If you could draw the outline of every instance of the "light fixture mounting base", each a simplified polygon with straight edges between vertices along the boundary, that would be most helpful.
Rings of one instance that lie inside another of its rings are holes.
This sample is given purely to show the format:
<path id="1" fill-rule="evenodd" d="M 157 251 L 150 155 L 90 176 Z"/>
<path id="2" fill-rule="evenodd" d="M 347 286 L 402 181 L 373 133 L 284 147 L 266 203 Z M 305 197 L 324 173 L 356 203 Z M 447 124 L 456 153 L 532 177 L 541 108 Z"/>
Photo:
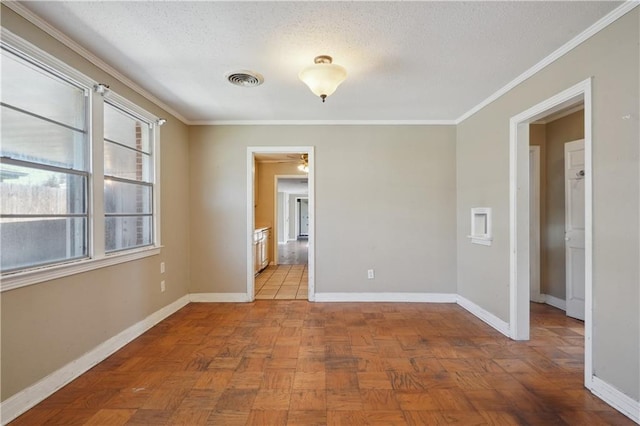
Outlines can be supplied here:
<path id="1" fill-rule="evenodd" d="M 314 58 L 314 63 L 317 64 L 331 64 L 332 62 L 332 57 L 328 55 L 319 55 Z"/>

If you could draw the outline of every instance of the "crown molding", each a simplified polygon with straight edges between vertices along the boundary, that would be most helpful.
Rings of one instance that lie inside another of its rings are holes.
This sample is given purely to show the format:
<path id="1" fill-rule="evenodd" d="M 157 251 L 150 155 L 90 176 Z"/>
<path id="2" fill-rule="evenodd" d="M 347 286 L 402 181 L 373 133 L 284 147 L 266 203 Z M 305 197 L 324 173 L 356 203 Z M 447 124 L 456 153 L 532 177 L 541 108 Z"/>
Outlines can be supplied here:
<path id="1" fill-rule="evenodd" d="M 534 75 L 590 38 L 635 8 L 640 4 L 640 0 L 631 0 L 624 3 L 596 22 L 588 28 L 556 50 L 503 87 L 459 117 L 454 124 L 459 124 L 480 110 L 499 98 L 518 85 Z"/>
<path id="2" fill-rule="evenodd" d="M 189 124 L 187 119 L 174 109 L 140 86 L 117 70 L 89 51 L 65 34 L 50 24 L 16 0 L 3 0 L 2 4 L 6 6 L 37 27 L 103 71 L 109 74 L 148 100 L 152 102 L 177 118 L 185 124 Z"/>
<path id="3" fill-rule="evenodd" d="M 203 121 L 193 121 L 186 123 L 190 125 L 281 125 L 364 125 L 369 125 L 392 126 L 396 125 L 403 126 L 413 126 L 436 125 L 451 126 L 456 125 L 456 120 L 205 120 Z"/>

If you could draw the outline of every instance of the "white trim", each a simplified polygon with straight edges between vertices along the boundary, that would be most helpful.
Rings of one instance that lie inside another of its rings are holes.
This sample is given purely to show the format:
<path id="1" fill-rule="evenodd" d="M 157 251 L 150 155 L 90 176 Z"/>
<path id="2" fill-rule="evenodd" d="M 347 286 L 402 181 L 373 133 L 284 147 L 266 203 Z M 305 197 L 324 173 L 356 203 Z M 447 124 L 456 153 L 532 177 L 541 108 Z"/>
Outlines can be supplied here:
<path id="1" fill-rule="evenodd" d="M 534 75 L 596 34 L 636 7 L 640 4 L 637 0 L 627 1 L 609 13 L 572 39 L 556 50 L 503 87 L 456 119 L 454 124 L 459 124 L 508 92 L 518 85 Z"/>
<path id="2" fill-rule="evenodd" d="M 437 125 L 452 126 L 457 124 L 457 120 L 450 120 L 439 119 L 435 120 L 198 120 L 187 122 L 190 125 L 240 125 L 244 126 L 251 125 L 333 125 L 370 125 L 393 126 L 397 125 L 404 126 L 412 126 Z"/>
<path id="3" fill-rule="evenodd" d="M 93 349 L 32 385 L 0 403 L 1 423 L 5 424 L 11 421 L 55 392 L 145 332 L 158 323 L 179 310 L 189 302 L 186 295 L 153 313 L 144 319 L 138 322 L 100 344 Z"/>
<path id="4" fill-rule="evenodd" d="M 592 82 L 589 78 L 543 101 L 510 119 L 510 181 L 509 186 L 510 210 L 510 336 L 517 340 L 527 340 L 529 336 L 529 268 L 528 249 L 525 257 L 519 248 L 529 235 L 519 236 L 517 231 L 519 223 L 526 223 L 528 228 L 528 197 L 522 199 L 527 208 L 525 213 L 518 199 L 524 190 L 528 191 L 528 185 L 520 182 L 519 171 L 523 166 L 519 161 L 529 156 L 518 155 L 520 151 L 528 148 L 519 143 L 519 127 L 574 104 L 577 99 L 583 98 L 585 110 L 584 118 L 585 162 L 585 360 L 584 364 L 585 386 L 591 390 L 593 375 L 593 250 L 593 195 L 592 166 Z M 522 296 L 525 291 L 528 297 Z M 528 180 L 528 174 L 524 177 Z"/>
<path id="5" fill-rule="evenodd" d="M 635 400 L 601 379 L 595 376 L 593 378 L 591 392 L 599 398 L 635 422 L 640 424 L 640 402 Z"/>
<path id="6" fill-rule="evenodd" d="M 81 273 L 118 264 L 136 260 L 160 254 L 162 247 L 151 247 L 134 250 L 109 254 L 104 257 L 95 259 L 84 259 L 73 262 L 50 266 L 43 266 L 39 268 L 7 275 L 0 277 L 0 292 L 11 290 L 47 281 Z"/>
<path id="7" fill-rule="evenodd" d="M 174 116 L 186 124 L 191 124 L 182 115 L 149 92 L 105 62 L 94 54 L 83 47 L 75 41 L 17 1 L 3 1 L 2 4 L 8 7 L 46 33 L 103 71 L 109 74 L 145 98 Z"/>
<path id="8" fill-rule="evenodd" d="M 456 295 L 451 293 L 402 293 L 383 292 L 379 293 L 316 293 L 315 302 L 402 302 L 435 303 L 456 303 Z"/>
<path id="9" fill-rule="evenodd" d="M 530 283 L 530 299 L 535 302 L 540 302 L 545 301 L 541 295 L 541 199 L 541 159 L 540 154 L 541 150 L 540 146 L 529 145 L 529 160 L 533 162 L 533 170 L 530 170 L 530 176 L 533 175 L 533 185 L 529 184 L 532 189 L 530 193 L 530 199 L 533 198 L 533 209 L 530 205 L 530 212 L 533 211 L 533 214 L 530 213 L 530 234 L 534 235 L 530 242 L 530 268 L 531 272 Z"/>
<path id="10" fill-rule="evenodd" d="M 208 303 L 237 303 L 250 302 L 253 300 L 248 298 L 246 293 L 193 293 L 188 296 L 190 302 L 199 303 L 205 302 Z"/>
<path id="11" fill-rule="evenodd" d="M 543 302 L 549 305 L 561 310 L 566 311 L 566 301 L 564 300 L 548 294 L 541 294 L 541 298 Z"/>
<path id="12" fill-rule="evenodd" d="M 313 301 L 315 297 L 315 181 L 314 146 L 265 146 L 259 147 L 251 146 L 247 148 L 246 167 L 246 199 L 247 213 L 246 222 L 246 256 L 247 268 L 246 272 L 247 290 L 246 297 L 248 301 L 253 301 L 255 297 L 255 274 L 253 260 L 253 236 L 255 225 L 254 189 L 255 181 L 254 177 L 255 173 L 254 160 L 255 154 L 292 153 L 307 154 L 309 167 L 308 180 L 309 215 L 308 277 L 308 300 Z"/>
<path id="13" fill-rule="evenodd" d="M 488 311 L 482 308 L 478 305 L 462 296 L 458 295 L 456 297 L 456 303 L 475 316 L 484 322 L 504 335 L 509 337 L 509 324 Z"/>
<path id="14" fill-rule="evenodd" d="M 570 115 L 576 112 L 584 110 L 584 105 L 580 104 L 570 108 L 566 110 L 553 115 L 548 117 L 543 118 L 530 124 L 548 124 Z"/>

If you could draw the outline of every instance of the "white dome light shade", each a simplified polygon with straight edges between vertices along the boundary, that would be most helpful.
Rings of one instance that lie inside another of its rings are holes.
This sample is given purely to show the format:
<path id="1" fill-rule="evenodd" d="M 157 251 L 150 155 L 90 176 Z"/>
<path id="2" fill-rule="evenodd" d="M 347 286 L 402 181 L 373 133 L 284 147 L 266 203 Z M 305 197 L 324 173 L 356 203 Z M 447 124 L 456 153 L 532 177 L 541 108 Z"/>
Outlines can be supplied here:
<path id="1" fill-rule="evenodd" d="M 332 64 L 332 58 L 329 56 L 319 56 L 314 59 L 314 64 L 302 70 L 299 74 L 300 80 L 304 82 L 314 94 L 322 98 L 323 103 L 327 97 L 334 93 L 337 88 L 347 77 L 347 73 L 345 68 L 336 64 Z"/>

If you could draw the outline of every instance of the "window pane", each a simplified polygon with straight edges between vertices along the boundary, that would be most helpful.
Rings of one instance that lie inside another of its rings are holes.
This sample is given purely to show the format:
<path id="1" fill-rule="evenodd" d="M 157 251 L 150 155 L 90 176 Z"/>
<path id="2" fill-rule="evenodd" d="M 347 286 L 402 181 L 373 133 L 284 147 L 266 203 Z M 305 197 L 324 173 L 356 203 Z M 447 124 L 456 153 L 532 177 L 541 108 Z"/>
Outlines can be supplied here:
<path id="1" fill-rule="evenodd" d="M 151 182 L 151 174 L 150 172 L 151 160 L 149 155 L 107 142 L 104 143 L 104 172 L 106 175 L 139 181 Z"/>
<path id="2" fill-rule="evenodd" d="M 109 252 L 143 246 L 152 244 L 152 216 L 126 216 L 124 217 L 105 217 L 105 250 Z"/>
<path id="3" fill-rule="evenodd" d="M 85 129 L 85 101 L 84 90 L 69 83 L 44 70 L 17 57 L 3 49 L 2 54 L 2 71 L 1 96 L 2 102 L 67 125 L 79 129 Z"/>
<path id="4" fill-rule="evenodd" d="M 87 225 L 86 218 L 82 217 L 70 218 L 0 219 L 0 244 L 2 248 L 0 252 L 1 266 L 3 272 L 78 258 L 87 257 L 86 229 Z"/>
<path id="5" fill-rule="evenodd" d="M 35 215 L 56 214 L 81 214 L 86 213 L 86 176 L 62 173 L 16 166 L 7 164 L 0 164 L 0 191 L 1 197 L 0 214 L 31 214 Z"/>
<path id="6" fill-rule="evenodd" d="M 104 104 L 104 138 L 140 151 L 150 153 L 150 143 L 149 138 L 150 136 L 148 123 L 134 117 L 107 103 Z"/>
<path id="7" fill-rule="evenodd" d="M 1 136 L 0 155 L 16 159 L 74 169 L 79 170 L 86 170 L 85 150 L 85 132 L 74 130 L 7 108 L 3 106 L 1 110 Z"/>
<path id="8" fill-rule="evenodd" d="M 105 179 L 104 192 L 105 196 L 104 201 L 105 214 L 152 214 L 152 188 L 149 186 L 122 182 Z"/>

